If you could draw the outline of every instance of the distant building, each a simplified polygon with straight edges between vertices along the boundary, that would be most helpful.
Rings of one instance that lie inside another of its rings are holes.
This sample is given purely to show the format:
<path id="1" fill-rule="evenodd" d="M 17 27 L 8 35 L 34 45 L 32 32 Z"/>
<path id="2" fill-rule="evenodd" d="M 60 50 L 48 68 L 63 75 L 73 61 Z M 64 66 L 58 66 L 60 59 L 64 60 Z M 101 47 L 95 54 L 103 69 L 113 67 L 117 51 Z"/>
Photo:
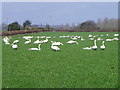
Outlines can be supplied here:
<path id="1" fill-rule="evenodd" d="M 45 28 L 45 25 L 39 25 L 33 24 L 35 25 L 31 25 L 32 28 Z"/>
<path id="2" fill-rule="evenodd" d="M 32 29 L 32 27 L 31 26 L 27 26 L 24 28 Z"/>

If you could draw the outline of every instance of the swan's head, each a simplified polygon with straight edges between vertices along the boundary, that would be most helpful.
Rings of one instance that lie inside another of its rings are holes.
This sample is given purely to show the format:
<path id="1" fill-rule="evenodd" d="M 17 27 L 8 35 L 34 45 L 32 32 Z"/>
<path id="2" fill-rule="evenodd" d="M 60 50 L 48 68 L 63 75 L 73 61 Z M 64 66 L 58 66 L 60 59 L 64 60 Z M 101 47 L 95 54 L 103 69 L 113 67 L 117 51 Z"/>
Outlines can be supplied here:
<path id="1" fill-rule="evenodd" d="M 53 43 L 53 41 L 50 42 Z"/>
<path id="2" fill-rule="evenodd" d="M 104 44 L 105 42 L 106 41 L 101 42 Z"/>
<path id="3" fill-rule="evenodd" d="M 96 40 L 93 41 L 96 42 Z"/>

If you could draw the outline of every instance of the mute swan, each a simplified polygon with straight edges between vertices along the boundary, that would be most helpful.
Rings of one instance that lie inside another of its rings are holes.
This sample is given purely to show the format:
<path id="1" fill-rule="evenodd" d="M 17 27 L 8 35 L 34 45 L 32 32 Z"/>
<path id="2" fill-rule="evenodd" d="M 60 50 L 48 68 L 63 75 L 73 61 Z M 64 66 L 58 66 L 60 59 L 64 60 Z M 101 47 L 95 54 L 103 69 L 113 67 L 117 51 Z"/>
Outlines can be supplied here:
<path id="1" fill-rule="evenodd" d="M 92 48 L 93 50 L 97 50 L 96 40 L 94 40 L 94 46 Z"/>
<path id="2" fill-rule="evenodd" d="M 106 41 L 113 41 L 115 39 L 106 39 Z"/>
<path id="3" fill-rule="evenodd" d="M 105 35 L 100 35 L 102 37 Z"/>
<path id="4" fill-rule="evenodd" d="M 3 42 L 4 40 L 5 44 L 10 45 L 9 41 L 11 41 L 9 39 L 5 38 L 3 38 Z"/>
<path id="5" fill-rule="evenodd" d="M 101 46 L 100 47 L 101 50 L 104 50 L 105 48 L 104 42 L 106 41 L 103 41 Z"/>
<path id="6" fill-rule="evenodd" d="M 23 44 L 29 44 L 31 41 L 31 39 L 30 39 Z"/>
<path id="7" fill-rule="evenodd" d="M 13 49 L 17 49 L 18 48 L 17 44 L 11 44 L 11 46 Z"/>
<path id="8" fill-rule="evenodd" d="M 89 38 L 89 40 L 94 40 L 94 38 Z"/>
<path id="9" fill-rule="evenodd" d="M 77 40 L 77 37 L 70 37 L 72 38 L 70 39 Z"/>
<path id="10" fill-rule="evenodd" d="M 88 37 L 91 38 L 93 37 L 90 33 Z"/>
<path id="11" fill-rule="evenodd" d="M 63 45 L 63 43 L 59 42 L 51 41 L 52 45 Z"/>
<path id="12" fill-rule="evenodd" d="M 109 35 L 110 34 L 106 34 L 107 38 Z"/>
<path id="13" fill-rule="evenodd" d="M 15 40 L 15 41 L 12 42 L 14 43 L 19 43 L 19 40 Z"/>
<path id="14" fill-rule="evenodd" d="M 45 38 L 50 39 L 52 38 L 49 36 Z"/>
<path id="15" fill-rule="evenodd" d="M 42 40 L 43 43 L 49 42 L 48 41 L 47 37 L 46 40 Z"/>
<path id="16" fill-rule="evenodd" d="M 115 40 L 119 40 L 119 38 L 112 38 Z"/>
<path id="17" fill-rule="evenodd" d="M 23 36 L 24 39 L 28 40 L 34 37 L 32 36 Z"/>
<path id="18" fill-rule="evenodd" d="M 7 45 L 10 45 L 10 43 L 8 42 L 4 43 Z"/>
<path id="19" fill-rule="evenodd" d="M 119 36 L 119 34 L 114 34 L 114 36 Z"/>
<path id="20" fill-rule="evenodd" d="M 40 38 L 45 38 L 45 36 L 41 36 Z"/>
<path id="21" fill-rule="evenodd" d="M 56 46 L 53 46 L 52 44 L 51 48 L 56 51 L 60 50 L 60 48 Z"/>
<path id="22" fill-rule="evenodd" d="M 78 42 L 76 41 L 71 40 L 66 43 L 71 44 L 75 43 L 78 44 Z"/>
<path id="23" fill-rule="evenodd" d="M 29 50 L 35 50 L 33 51 L 37 50 L 41 50 L 40 45 L 42 44 L 38 44 L 38 48 L 29 48 Z"/>
<path id="24" fill-rule="evenodd" d="M 34 44 L 39 44 L 40 41 L 38 37 L 38 40 L 35 41 Z"/>
<path id="25" fill-rule="evenodd" d="M 99 41 L 104 40 L 100 37 L 98 37 L 97 41 Z"/>
<path id="26" fill-rule="evenodd" d="M 86 50 L 91 50 L 93 48 L 91 47 L 86 47 L 82 49 Z"/>

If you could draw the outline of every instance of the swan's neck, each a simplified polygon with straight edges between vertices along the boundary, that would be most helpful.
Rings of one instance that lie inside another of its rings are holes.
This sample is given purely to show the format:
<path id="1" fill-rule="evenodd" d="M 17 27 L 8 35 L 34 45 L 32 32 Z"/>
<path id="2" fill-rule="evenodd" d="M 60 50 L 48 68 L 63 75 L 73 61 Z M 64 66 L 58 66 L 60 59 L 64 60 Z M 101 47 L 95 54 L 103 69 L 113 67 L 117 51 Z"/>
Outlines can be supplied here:
<path id="1" fill-rule="evenodd" d="M 96 43 L 96 41 L 94 41 L 94 45 L 97 46 Z"/>
<path id="2" fill-rule="evenodd" d="M 53 43 L 52 46 L 53 48 Z"/>
<path id="3" fill-rule="evenodd" d="M 105 46 L 103 41 L 102 46 Z"/>
<path id="4" fill-rule="evenodd" d="M 40 43 L 38 46 L 39 51 L 41 48 L 40 47 Z"/>

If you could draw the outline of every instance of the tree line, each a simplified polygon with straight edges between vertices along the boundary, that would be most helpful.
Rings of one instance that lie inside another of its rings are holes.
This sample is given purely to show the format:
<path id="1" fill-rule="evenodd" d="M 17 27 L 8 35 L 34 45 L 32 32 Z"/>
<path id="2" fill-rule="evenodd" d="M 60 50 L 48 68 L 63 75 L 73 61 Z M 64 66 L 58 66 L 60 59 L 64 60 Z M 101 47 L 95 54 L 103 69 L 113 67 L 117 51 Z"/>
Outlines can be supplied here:
<path id="1" fill-rule="evenodd" d="M 33 28 L 32 26 L 32 22 L 28 20 L 26 20 L 26 22 L 25 20 L 21 26 L 17 21 L 16 21 L 9 24 L 8 25 L 4 24 L 2 25 L 2 29 L 5 30 L 9 31 L 20 30 L 24 30 L 37 29 L 43 29 L 43 27 L 38 27 L 40 28 L 36 27 L 38 28 Z M 49 29 L 50 29 L 50 27 L 47 23 L 44 28 Z"/>
<path id="2" fill-rule="evenodd" d="M 75 23 L 71 23 L 73 24 L 71 26 L 69 23 L 57 25 L 50 26 L 49 24 L 46 24 L 45 27 L 32 27 L 32 22 L 28 20 L 24 21 L 22 25 L 21 25 L 16 21 L 17 22 L 13 22 L 7 25 L 7 29 L 8 31 L 19 30 L 25 30 L 34 29 L 32 30 L 37 29 L 45 29 L 43 28 L 47 29 L 60 30 L 71 30 L 76 31 L 91 32 L 95 32 L 93 31 L 100 32 L 107 32 L 105 31 L 109 32 L 110 30 L 110 32 L 114 31 L 118 31 L 118 20 L 120 23 L 120 20 L 116 19 L 111 19 L 106 18 L 102 19 L 98 19 L 97 22 L 96 22 L 92 20 L 84 21 L 86 22 L 78 23 L 76 26 Z M 4 30 L 5 26 L 5 25 L 2 26 Z"/>
<path id="3" fill-rule="evenodd" d="M 8 31 L 19 30 L 23 29 L 27 29 L 31 27 L 31 22 L 28 20 L 25 21 L 25 23 L 24 21 L 22 26 L 16 21 L 9 24 L 8 25 Z"/>
<path id="4" fill-rule="evenodd" d="M 71 25 L 68 23 L 63 25 L 63 24 L 60 25 L 54 28 L 57 30 L 70 30 L 88 32 L 95 32 L 93 31 L 102 32 L 107 32 L 105 31 L 109 32 L 110 30 L 110 32 L 114 31 L 118 31 L 118 21 L 120 21 L 120 20 L 116 19 L 111 19 L 105 18 L 102 20 L 103 19 L 98 19 L 97 22 L 93 21 L 94 20 L 90 20 L 80 23 L 79 25 L 79 22 L 76 26 L 75 23 L 71 23 L 73 24 Z"/>

